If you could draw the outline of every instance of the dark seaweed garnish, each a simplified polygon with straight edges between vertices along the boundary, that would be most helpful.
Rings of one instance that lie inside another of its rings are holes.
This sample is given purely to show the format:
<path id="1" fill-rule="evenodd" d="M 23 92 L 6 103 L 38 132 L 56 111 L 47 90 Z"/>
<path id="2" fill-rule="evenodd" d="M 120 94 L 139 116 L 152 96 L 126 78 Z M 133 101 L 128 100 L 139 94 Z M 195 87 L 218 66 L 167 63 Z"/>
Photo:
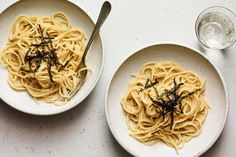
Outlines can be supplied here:
<path id="1" fill-rule="evenodd" d="M 169 89 L 165 89 L 163 93 L 159 95 L 155 86 L 152 86 L 154 89 L 156 93 L 156 98 L 154 98 L 149 95 L 149 97 L 153 103 L 153 105 L 159 109 L 161 116 L 163 120 L 163 122 L 168 115 L 169 115 L 171 119 L 171 123 L 169 125 L 172 130 L 174 119 L 174 115 L 177 114 L 183 113 L 182 106 L 182 100 L 196 93 L 200 89 L 196 90 L 195 90 L 185 95 L 182 94 L 182 93 L 178 95 L 177 92 L 179 88 L 183 85 L 185 84 L 181 83 L 178 83 L 177 85 L 175 78 L 173 80 L 174 87 L 168 90 Z M 148 79 L 147 82 L 149 81 Z"/>
<path id="2" fill-rule="evenodd" d="M 24 62 L 28 64 L 29 65 L 29 69 L 25 69 L 21 68 L 22 71 L 29 73 L 35 73 L 40 67 L 43 61 L 47 63 L 47 68 L 51 83 L 52 81 L 53 83 L 53 76 L 51 71 L 51 67 L 54 66 L 60 71 L 66 67 L 73 57 L 73 56 L 68 60 L 66 62 L 63 66 L 62 62 L 61 64 L 56 53 L 56 49 L 53 47 L 52 40 L 55 37 L 50 36 L 48 32 L 47 34 L 46 32 L 47 36 L 44 36 L 43 31 L 40 25 L 39 26 L 38 31 L 40 32 L 40 36 L 29 36 L 29 38 L 39 38 L 40 40 L 40 42 L 39 43 L 35 43 L 30 45 L 31 46 L 26 53 L 25 57 L 24 58 Z M 33 69 L 33 65 L 35 65 L 34 67 Z"/>
<path id="3" fill-rule="evenodd" d="M 144 90 L 155 86 L 158 82 L 158 81 L 156 78 L 154 82 L 153 82 L 149 79 L 148 78 L 143 89 L 140 90 L 140 92 Z"/>

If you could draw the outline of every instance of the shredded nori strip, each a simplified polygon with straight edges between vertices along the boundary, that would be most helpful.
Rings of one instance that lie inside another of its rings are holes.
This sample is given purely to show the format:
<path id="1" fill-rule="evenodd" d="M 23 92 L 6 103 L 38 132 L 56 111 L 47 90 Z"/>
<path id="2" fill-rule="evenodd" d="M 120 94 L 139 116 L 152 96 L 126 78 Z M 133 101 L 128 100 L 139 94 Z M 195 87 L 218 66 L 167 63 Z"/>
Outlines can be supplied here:
<path id="1" fill-rule="evenodd" d="M 164 122 L 166 116 L 170 115 L 171 121 L 169 125 L 171 129 L 172 129 L 174 121 L 174 115 L 176 114 L 183 113 L 182 104 L 182 100 L 194 94 L 199 91 L 199 89 L 192 91 L 185 95 L 182 95 L 182 93 L 178 95 L 177 92 L 179 88 L 183 85 L 185 84 L 181 83 L 178 83 L 177 85 L 175 78 L 173 80 L 174 85 L 175 86 L 170 89 L 165 89 L 163 93 L 159 95 L 155 86 L 154 85 L 158 83 L 157 79 L 153 84 L 149 79 L 148 79 L 145 85 L 144 89 L 141 90 L 141 91 L 148 88 L 153 87 L 156 93 L 156 98 L 154 98 L 149 95 L 149 97 L 155 107 L 159 108 L 161 116 Z M 151 83 L 148 84 L 148 82 L 151 82 Z"/>
<path id="2" fill-rule="evenodd" d="M 62 62 L 61 64 L 56 53 L 56 49 L 53 47 L 52 40 L 55 37 L 51 37 L 48 32 L 46 32 L 47 36 L 45 36 L 43 35 L 43 31 L 41 27 L 41 25 L 39 25 L 38 31 L 40 32 L 40 36 L 29 36 L 29 38 L 39 38 L 41 42 L 29 45 L 32 46 L 28 49 L 24 58 L 24 62 L 29 64 L 29 69 L 19 68 L 23 71 L 29 73 L 35 73 L 40 67 L 43 61 L 47 63 L 47 68 L 51 83 L 52 81 L 53 83 L 53 76 L 51 71 L 51 67 L 54 66 L 56 66 L 59 71 L 65 68 L 71 60 L 72 58 L 73 60 L 73 56 L 68 60 L 66 62 L 63 66 Z M 32 67 L 34 63 L 35 67 L 34 70 Z M 45 47 L 49 48 L 46 51 Z"/>
<path id="3" fill-rule="evenodd" d="M 151 82 L 150 78 L 149 80 L 148 78 L 143 89 L 140 90 L 140 92 L 144 90 L 155 86 L 158 82 L 156 79 L 155 82 Z"/>

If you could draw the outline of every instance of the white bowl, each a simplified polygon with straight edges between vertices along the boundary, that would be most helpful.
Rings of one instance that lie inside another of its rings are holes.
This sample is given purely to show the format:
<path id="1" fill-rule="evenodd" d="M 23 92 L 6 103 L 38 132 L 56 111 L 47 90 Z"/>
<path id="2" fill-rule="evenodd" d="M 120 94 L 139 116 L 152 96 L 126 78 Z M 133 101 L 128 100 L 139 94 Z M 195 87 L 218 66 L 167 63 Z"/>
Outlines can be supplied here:
<path id="1" fill-rule="evenodd" d="M 59 106 L 42 102 L 36 103 L 34 100 L 26 91 L 18 92 L 14 90 L 8 85 L 7 80 L 8 73 L 7 69 L 0 65 L 0 98 L 9 105 L 16 109 L 26 113 L 37 115 L 50 115 L 60 113 L 70 109 L 74 107 L 83 101 L 89 94 L 93 89 L 97 83 L 101 75 L 104 60 L 103 51 L 102 40 L 99 34 L 94 41 L 86 57 L 86 62 L 88 66 L 92 71 L 89 75 L 88 78 L 76 94 L 63 106 Z M 0 32 L 1 36 L 0 41 L 0 47 L 2 50 L 8 41 L 8 37 L 11 28 L 15 20 L 16 16 L 23 14 L 28 15 L 44 16 L 48 16 L 57 11 L 61 11 L 67 14 L 71 21 L 73 26 L 81 27 L 85 32 L 87 40 L 88 39 L 94 27 L 94 23 L 90 17 L 80 8 L 71 2 L 64 0 L 22 0 L 15 3 L 9 7 L 0 14 Z"/>
<path id="2" fill-rule="evenodd" d="M 129 57 L 122 63 L 115 73 L 107 89 L 105 100 L 105 106 L 106 116 L 110 130 L 120 145 L 134 156 L 145 157 L 194 157 L 199 156 L 212 146 L 219 136 L 222 131 L 225 124 L 228 111 L 228 96 L 225 84 L 222 76 L 214 65 L 199 51 L 188 47 L 175 44 L 155 44 L 139 50 Z M 133 73 L 138 74 L 141 67 L 144 63 L 151 61 L 164 61 L 169 60 L 180 64 L 185 69 L 193 71 L 197 73 L 201 76 L 206 79 L 206 98 L 210 101 L 211 107 L 204 123 L 202 133 L 185 144 L 177 155 L 174 149 L 162 143 L 157 143 L 151 146 L 147 146 L 131 137 L 129 135 L 124 113 L 120 104 L 120 100 L 124 93 L 127 91 L 128 85 L 131 79 L 130 74 Z"/>

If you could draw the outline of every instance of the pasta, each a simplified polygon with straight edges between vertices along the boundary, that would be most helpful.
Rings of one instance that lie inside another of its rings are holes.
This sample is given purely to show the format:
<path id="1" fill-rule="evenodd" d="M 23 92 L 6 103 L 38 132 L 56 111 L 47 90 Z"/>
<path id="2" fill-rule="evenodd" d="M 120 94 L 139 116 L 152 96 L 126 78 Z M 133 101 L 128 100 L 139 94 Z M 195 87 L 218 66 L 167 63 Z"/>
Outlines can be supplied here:
<path id="1" fill-rule="evenodd" d="M 80 72 L 88 68 L 78 68 L 84 52 L 85 46 L 85 33 L 79 28 L 72 27 L 70 20 L 63 12 L 55 12 L 51 17 L 47 16 L 43 17 L 27 16 L 22 15 L 17 17 L 9 35 L 9 40 L 6 46 L 0 54 L 0 62 L 9 70 L 8 79 L 9 86 L 18 91 L 26 91 L 36 100 L 41 100 L 48 103 L 63 104 L 72 97 L 81 86 L 82 82 Z"/>
<path id="2" fill-rule="evenodd" d="M 147 145 L 151 145 L 159 141 L 161 141 L 177 150 L 177 151 L 183 147 L 185 143 L 194 137 L 199 135 L 201 132 L 203 123 L 207 115 L 209 109 L 209 105 L 205 98 L 205 81 L 201 80 L 198 75 L 190 71 L 186 71 L 174 62 L 166 61 L 161 61 L 159 62 L 153 62 L 147 63 L 140 69 L 140 75 L 136 76 L 134 75 L 132 80 L 129 84 L 128 90 L 121 100 L 121 104 L 126 116 L 128 128 L 131 136 Z"/>

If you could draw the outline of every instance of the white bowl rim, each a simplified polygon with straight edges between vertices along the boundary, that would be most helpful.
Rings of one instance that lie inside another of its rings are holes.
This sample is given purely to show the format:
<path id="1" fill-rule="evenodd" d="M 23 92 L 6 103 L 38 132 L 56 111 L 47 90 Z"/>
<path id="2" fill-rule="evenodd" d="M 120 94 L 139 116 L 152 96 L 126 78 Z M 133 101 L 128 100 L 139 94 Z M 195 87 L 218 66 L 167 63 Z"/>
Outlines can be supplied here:
<path id="1" fill-rule="evenodd" d="M 148 44 L 140 48 L 138 48 L 121 61 L 121 62 L 115 69 L 113 73 L 112 74 L 106 89 L 105 98 L 105 112 L 106 118 L 108 125 L 109 129 L 110 129 L 112 134 L 115 138 L 118 143 L 128 152 L 132 155 L 135 156 L 140 156 L 123 145 L 116 134 L 115 130 L 111 127 L 111 123 L 109 118 L 108 107 L 108 95 L 110 87 L 111 84 L 115 75 L 118 71 L 119 69 L 126 61 L 137 53 L 145 49 L 155 46 L 167 45 L 174 46 L 182 47 L 193 51 L 195 52 L 202 57 L 211 64 L 216 71 L 223 85 L 226 101 L 226 106 L 225 115 L 223 121 L 223 122 L 220 127 L 220 128 L 214 138 L 208 146 L 204 148 L 196 154 L 195 155 L 195 156 L 199 156 L 206 152 L 208 149 L 212 147 L 215 142 L 216 142 L 223 130 L 225 126 L 228 115 L 229 105 L 229 101 L 228 92 L 225 81 L 222 75 L 216 65 L 209 60 L 206 55 L 201 52 L 201 51 L 194 48 L 190 46 L 184 45 L 183 43 L 173 42 L 153 42 L 155 43 Z"/>

